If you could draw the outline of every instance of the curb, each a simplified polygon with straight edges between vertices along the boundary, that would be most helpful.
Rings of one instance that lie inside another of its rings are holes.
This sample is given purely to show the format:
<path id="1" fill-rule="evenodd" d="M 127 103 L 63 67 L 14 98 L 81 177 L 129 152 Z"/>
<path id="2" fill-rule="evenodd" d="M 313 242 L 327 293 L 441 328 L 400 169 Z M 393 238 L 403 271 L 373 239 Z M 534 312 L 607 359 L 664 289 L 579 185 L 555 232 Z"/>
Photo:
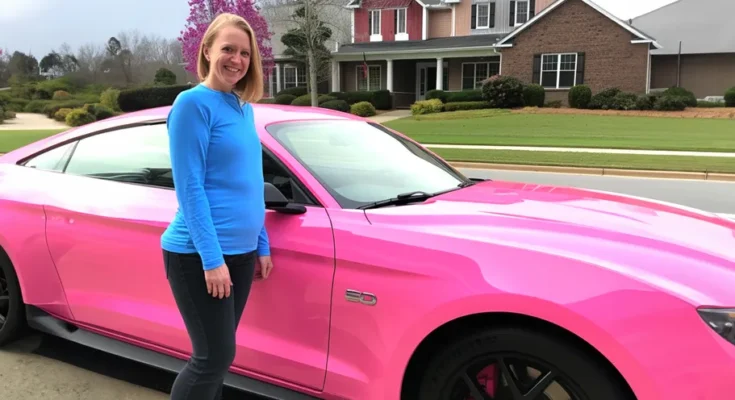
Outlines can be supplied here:
<path id="1" fill-rule="evenodd" d="M 637 170 L 619 169 L 596 167 L 570 167 L 516 164 L 501 164 L 470 162 L 459 162 L 449 161 L 450 164 L 457 168 L 501 170 L 510 171 L 535 172 L 543 172 L 610 176 L 652 178 L 681 179 L 715 181 L 735 182 L 735 174 L 699 172 L 670 171 L 652 170 Z"/>

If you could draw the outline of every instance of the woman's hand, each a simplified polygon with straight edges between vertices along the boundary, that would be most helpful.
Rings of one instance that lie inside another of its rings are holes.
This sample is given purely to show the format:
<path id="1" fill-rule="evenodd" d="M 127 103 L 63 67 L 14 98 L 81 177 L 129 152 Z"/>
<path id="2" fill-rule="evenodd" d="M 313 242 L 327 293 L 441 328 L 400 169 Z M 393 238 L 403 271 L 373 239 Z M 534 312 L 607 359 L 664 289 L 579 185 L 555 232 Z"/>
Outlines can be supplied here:
<path id="1" fill-rule="evenodd" d="M 231 289 L 232 284 L 228 268 L 226 264 L 222 264 L 220 267 L 205 271 L 205 281 L 206 279 L 208 293 L 214 297 L 218 297 L 221 299 L 224 297 L 230 297 Z"/>
<path id="2" fill-rule="evenodd" d="M 267 279 L 271 272 L 273 268 L 273 264 L 270 256 L 260 256 L 258 259 L 260 267 L 259 272 L 260 273 L 256 273 L 256 278 Z"/>

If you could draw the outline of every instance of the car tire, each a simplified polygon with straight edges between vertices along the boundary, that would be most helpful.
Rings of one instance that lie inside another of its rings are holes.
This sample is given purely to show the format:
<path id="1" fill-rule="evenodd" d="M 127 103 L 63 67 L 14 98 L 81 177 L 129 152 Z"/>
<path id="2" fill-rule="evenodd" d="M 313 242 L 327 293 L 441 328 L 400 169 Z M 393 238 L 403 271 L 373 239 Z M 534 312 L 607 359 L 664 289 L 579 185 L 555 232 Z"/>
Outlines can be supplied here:
<path id="1" fill-rule="evenodd" d="M 465 383 L 457 383 L 456 377 L 470 365 L 486 357 L 531 358 L 540 371 L 542 363 L 554 369 L 560 378 L 554 384 L 562 384 L 573 400 L 629 400 L 634 397 L 622 389 L 619 381 L 610 372 L 608 367 L 568 341 L 529 329 L 520 327 L 496 327 L 462 337 L 439 351 L 428 365 L 419 388 L 417 398 L 423 400 L 446 400 L 476 398 L 467 386 L 457 388 Z M 526 375 L 526 386 L 520 390 L 527 393 L 534 384 L 533 379 Z M 555 397 L 552 392 L 546 395 L 532 398 L 554 400 L 558 398 L 569 398 L 565 396 Z M 525 397 L 506 393 L 499 397 L 505 399 L 520 399 Z M 478 365 L 492 365 L 489 359 L 487 364 L 483 361 Z M 560 389 L 559 385 L 552 389 Z M 516 370 L 523 371 L 523 367 Z"/>
<path id="2" fill-rule="evenodd" d="M 7 309 L 7 315 L 3 315 L 5 318 L 5 322 L 0 328 L 0 346 L 3 346 L 19 338 L 26 326 L 25 313 L 25 309 L 17 276 L 14 269 L 10 263 L 0 253 L 0 279 L 4 278 L 6 287 L 6 292 L 9 297 L 8 302 L 9 308 L 0 308 L 0 313 L 4 314 Z M 0 292 L 4 289 L 0 283 Z"/>

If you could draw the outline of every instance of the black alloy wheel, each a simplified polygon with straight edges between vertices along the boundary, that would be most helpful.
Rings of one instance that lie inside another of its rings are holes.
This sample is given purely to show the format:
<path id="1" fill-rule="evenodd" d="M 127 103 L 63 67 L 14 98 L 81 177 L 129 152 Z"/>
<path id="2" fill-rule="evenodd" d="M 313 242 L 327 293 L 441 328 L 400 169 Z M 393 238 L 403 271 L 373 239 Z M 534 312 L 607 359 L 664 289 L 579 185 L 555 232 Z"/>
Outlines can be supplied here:
<path id="1" fill-rule="evenodd" d="M 621 381 L 610 371 L 610 367 L 569 341 L 547 333 L 516 327 L 492 327 L 483 331 L 462 336 L 444 348 L 437 350 L 425 373 L 416 398 L 423 400 L 629 400 L 634 399 Z"/>
<path id="2" fill-rule="evenodd" d="M 24 309 L 17 278 L 13 269 L 3 258 L 0 253 L 0 347 L 5 344 L 18 338 L 22 332 L 25 326 Z"/>

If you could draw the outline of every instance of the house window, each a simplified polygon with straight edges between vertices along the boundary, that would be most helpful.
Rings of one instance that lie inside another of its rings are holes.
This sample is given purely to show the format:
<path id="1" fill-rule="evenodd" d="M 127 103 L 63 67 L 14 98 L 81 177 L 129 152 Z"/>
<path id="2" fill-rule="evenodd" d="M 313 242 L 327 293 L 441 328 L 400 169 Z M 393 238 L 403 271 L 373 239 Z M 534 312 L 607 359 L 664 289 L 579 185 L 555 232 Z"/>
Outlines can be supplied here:
<path id="1" fill-rule="evenodd" d="M 471 29 L 486 29 L 495 27 L 495 17 L 496 5 L 494 1 L 490 2 L 486 0 L 477 0 L 479 1 L 471 6 Z"/>
<path id="2" fill-rule="evenodd" d="M 381 90 L 381 67 L 378 65 L 368 65 L 368 75 L 365 79 L 364 65 L 357 65 L 357 91 L 372 91 Z"/>
<path id="3" fill-rule="evenodd" d="M 489 4 L 485 3 L 486 4 L 477 4 L 476 25 L 477 29 L 489 28 Z"/>
<path id="4" fill-rule="evenodd" d="M 400 8 L 395 11 L 395 34 L 403 34 L 407 33 L 406 29 L 407 19 L 407 10 L 404 8 Z"/>
<path id="5" fill-rule="evenodd" d="M 301 67 L 294 66 L 288 65 L 290 66 L 284 66 L 284 89 L 296 87 L 306 86 L 306 75 L 305 68 Z"/>
<path id="6" fill-rule="evenodd" d="M 516 4 L 515 17 L 516 15 L 515 21 L 515 25 L 520 25 L 528 21 L 529 17 L 530 7 L 529 0 L 517 0 L 515 4 Z"/>
<path id="7" fill-rule="evenodd" d="M 370 35 L 381 35 L 381 10 L 369 10 L 369 31 Z"/>
<path id="8" fill-rule="evenodd" d="M 462 90 L 472 90 L 481 88 L 482 84 L 481 82 L 490 77 L 499 74 L 500 70 L 500 61 L 491 61 L 487 62 L 478 62 L 462 63 Z"/>
<path id="9" fill-rule="evenodd" d="M 569 53 L 565 54 L 546 54 L 542 55 L 540 83 L 543 87 L 552 89 L 569 88 L 575 85 L 577 65 L 577 53 Z"/>

